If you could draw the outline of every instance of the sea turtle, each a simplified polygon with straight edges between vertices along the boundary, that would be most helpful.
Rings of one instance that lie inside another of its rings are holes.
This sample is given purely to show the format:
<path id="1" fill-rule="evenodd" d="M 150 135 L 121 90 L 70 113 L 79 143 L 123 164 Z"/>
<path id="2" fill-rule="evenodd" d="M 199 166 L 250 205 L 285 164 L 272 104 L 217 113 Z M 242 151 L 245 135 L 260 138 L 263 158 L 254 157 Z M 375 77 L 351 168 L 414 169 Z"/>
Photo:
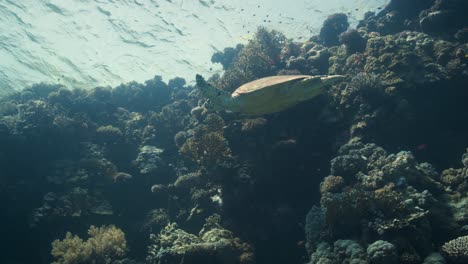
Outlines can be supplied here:
<path id="1" fill-rule="evenodd" d="M 302 75 L 290 75 L 272 76 L 258 79 L 240 86 L 231 94 L 225 91 L 219 89 L 206 82 L 203 77 L 197 74 L 196 77 L 196 82 L 203 95 L 209 100 L 207 107 L 216 110 L 226 110 L 234 112 L 238 112 L 252 116 L 273 113 L 281 111 L 293 106 L 303 101 L 308 100 L 321 94 L 325 91 L 324 87 L 337 82 L 345 78 L 345 76 L 339 75 L 322 75 L 318 76 Z"/>

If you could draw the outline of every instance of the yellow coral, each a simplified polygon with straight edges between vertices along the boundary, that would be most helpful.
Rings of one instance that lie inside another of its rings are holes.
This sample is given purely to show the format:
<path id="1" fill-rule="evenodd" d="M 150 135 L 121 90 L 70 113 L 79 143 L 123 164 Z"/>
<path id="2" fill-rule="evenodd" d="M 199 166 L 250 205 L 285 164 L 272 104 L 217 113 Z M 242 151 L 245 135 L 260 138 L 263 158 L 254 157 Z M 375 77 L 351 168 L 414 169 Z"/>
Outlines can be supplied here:
<path id="1" fill-rule="evenodd" d="M 70 232 L 67 232 L 65 237 L 62 241 L 58 240 L 54 240 L 52 243 L 52 250 L 51 252 L 52 256 L 58 259 L 55 263 L 54 261 L 53 264 L 65 264 L 84 263 L 89 260 L 92 252 L 89 247 L 83 246 L 87 243 L 77 236 L 73 236 Z"/>
<path id="2" fill-rule="evenodd" d="M 90 238 L 85 241 L 77 236 L 73 236 L 69 231 L 63 240 L 54 240 L 52 243 L 52 249 L 51 254 L 57 260 L 52 264 L 67 264 L 90 263 L 94 263 L 98 264 L 103 263 L 110 263 L 114 260 L 124 257 L 127 251 L 127 243 L 123 231 L 112 225 L 99 227 L 91 226 L 88 231 Z"/>

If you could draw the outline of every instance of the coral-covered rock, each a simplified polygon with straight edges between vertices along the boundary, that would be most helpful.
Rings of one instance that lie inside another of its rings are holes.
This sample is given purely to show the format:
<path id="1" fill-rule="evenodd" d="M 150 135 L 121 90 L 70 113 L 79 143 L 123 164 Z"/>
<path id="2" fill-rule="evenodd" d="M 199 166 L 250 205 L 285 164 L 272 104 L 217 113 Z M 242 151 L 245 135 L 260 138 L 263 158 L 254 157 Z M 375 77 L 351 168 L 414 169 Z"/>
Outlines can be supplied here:
<path id="1" fill-rule="evenodd" d="M 234 236 L 232 232 L 225 229 L 220 226 L 217 221 L 210 217 L 205 225 L 198 235 L 194 235 L 177 228 L 177 224 L 173 223 L 168 225 L 157 235 L 152 235 L 153 244 L 149 248 L 149 254 L 147 258 L 148 263 L 160 263 L 171 262 L 178 263 L 181 261 L 194 264 L 196 263 L 249 264 L 254 263 L 254 256 L 251 246 Z"/>
<path id="2" fill-rule="evenodd" d="M 339 35 L 339 41 L 340 43 L 345 45 L 347 50 L 348 55 L 358 52 L 362 52 L 365 50 L 366 46 L 366 38 L 362 37 L 358 30 L 351 29 L 344 32 Z"/>
<path id="3" fill-rule="evenodd" d="M 215 86 L 227 91 L 231 92 L 241 85 L 259 78 L 274 75 L 279 68 L 280 64 L 280 54 L 286 42 L 286 38 L 283 34 L 276 31 L 269 31 L 264 28 L 259 28 L 254 37 L 240 52 L 237 59 L 235 60 L 220 79 L 215 81 Z"/>
<path id="4" fill-rule="evenodd" d="M 371 244 L 367 247 L 367 252 L 369 263 L 382 264 L 389 264 L 398 263 L 398 261 L 397 248 L 393 244 L 386 241 L 380 240 L 378 240 Z"/>
<path id="5" fill-rule="evenodd" d="M 328 192 L 333 193 L 340 192 L 345 187 L 345 183 L 344 179 L 340 176 L 335 176 L 332 175 L 325 177 L 321 183 L 320 184 L 320 193 L 323 195 Z"/>
<path id="6" fill-rule="evenodd" d="M 338 240 L 334 242 L 333 246 L 331 246 L 327 243 L 319 243 L 316 250 L 311 255 L 311 259 L 309 264 L 331 264 L 348 263 L 363 264 L 368 263 L 366 259 L 366 253 L 364 248 L 360 244 L 355 241 L 351 240 Z"/>
<path id="7" fill-rule="evenodd" d="M 112 225 L 99 227 L 91 226 L 88 231 L 89 238 L 87 240 L 83 240 L 77 236 L 73 236 L 70 232 L 67 232 L 66 237 L 62 240 L 54 240 L 52 243 L 52 249 L 51 254 L 57 260 L 52 263 L 57 264 L 88 263 L 111 263 L 112 261 L 122 259 L 126 254 L 128 250 L 125 235 L 122 230 Z"/>
<path id="8" fill-rule="evenodd" d="M 337 13 L 329 16 L 324 22 L 319 35 L 322 42 L 327 46 L 332 46 L 339 45 L 339 34 L 347 30 L 349 26 L 347 15 L 342 13 Z"/>
<path id="9" fill-rule="evenodd" d="M 144 146 L 140 148 L 140 151 L 135 161 L 142 174 L 149 174 L 153 173 L 163 166 L 165 164 L 161 157 L 161 156 L 164 151 L 154 146 Z"/>
<path id="10" fill-rule="evenodd" d="M 321 240 L 321 236 L 323 231 L 326 226 L 326 211 L 324 208 L 313 206 L 312 207 L 306 216 L 305 230 L 306 240 L 306 249 L 310 255 L 315 249 L 317 245 Z"/>
<path id="11" fill-rule="evenodd" d="M 445 259 L 440 255 L 442 254 L 436 253 L 431 253 L 424 259 L 423 264 L 446 264 L 446 263 Z"/>
<path id="12" fill-rule="evenodd" d="M 214 63 L 221 63 L 223 70 L 226 70 L 230 68 L 232 64 L 238 57 L 239 52 L 243 49 L 244 45 L 240 44 L 237 44 L 235 48 L 227 47 L 229 48 L 224 48 L 222 52 L 221 51 L 217 52 L 212 55 L 211 60 Z"/>

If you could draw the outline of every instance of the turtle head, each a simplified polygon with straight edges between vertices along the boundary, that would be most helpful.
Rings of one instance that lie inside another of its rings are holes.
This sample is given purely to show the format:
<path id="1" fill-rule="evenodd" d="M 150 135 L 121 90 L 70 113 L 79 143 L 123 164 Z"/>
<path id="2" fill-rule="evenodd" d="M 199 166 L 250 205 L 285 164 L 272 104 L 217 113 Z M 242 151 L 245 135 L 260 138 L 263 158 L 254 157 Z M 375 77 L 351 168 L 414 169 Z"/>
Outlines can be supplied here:
<path id="1" fill-rule="evenodd" d="M 231 95 L 228 93 L 213 86 L 204 80 L 203 76 L 196 74 L 196 82 L 197 86 L 200 90 L 203 96 L 208 99 L 204 106 L 205 108 L 213 110 L 228 110 L 228 103 L 231 99 Z"/>

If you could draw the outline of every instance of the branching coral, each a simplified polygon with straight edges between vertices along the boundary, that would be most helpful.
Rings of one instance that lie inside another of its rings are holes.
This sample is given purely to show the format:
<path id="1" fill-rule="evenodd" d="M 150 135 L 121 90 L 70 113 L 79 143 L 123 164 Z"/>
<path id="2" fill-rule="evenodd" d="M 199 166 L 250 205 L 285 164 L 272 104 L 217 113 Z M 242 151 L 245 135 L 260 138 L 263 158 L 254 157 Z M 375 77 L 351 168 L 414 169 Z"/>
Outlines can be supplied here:
<path id="1" fill-rule="evenodd" d="M 460 264 L 468 262 L 468 236 L 462 236 L 455 239 L 449 241 L 443 245 L 441 249 L 443 254 L 445 254 L 449 259 L 455 263 L 460 263 Z"/>
<path id="2" fill-rule="evenodd" d="M 94 226 L 91 226 L 88 231 L 89 238 L 85 241 L 77 236 L 73 236 L 69 231 L 63 240 L 54 240 L 52 243 L 52 249 L 51 254 L 57 260 L 52 263 L 55 264 L 75 264 L 84 263 L 107 264 L 124 257 L 127 251 L 127 243 L 123 231 L 112 225 L 110 226 L 103 226 L 98 228 Z"/>

